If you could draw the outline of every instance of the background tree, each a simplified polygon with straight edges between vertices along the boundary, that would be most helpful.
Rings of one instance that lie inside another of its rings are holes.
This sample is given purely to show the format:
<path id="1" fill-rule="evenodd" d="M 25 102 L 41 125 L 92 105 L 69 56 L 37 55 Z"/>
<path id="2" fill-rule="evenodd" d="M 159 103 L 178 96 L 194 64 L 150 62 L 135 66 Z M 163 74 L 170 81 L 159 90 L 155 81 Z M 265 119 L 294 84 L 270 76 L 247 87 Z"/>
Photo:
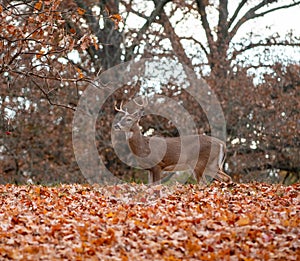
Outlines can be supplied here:
<path id="1" fill-rule="evenodd" d="M 168 0 L 138 1 L 127 0 L 111 1 L 52 0 L 48 1 L 2 1 L 0 8 L 1 23 L 0 27 L 1 125 L 1 163 L 2 183 L 14 179 L 18 181 L 30 179 L 43 182 L 64 181 L 84 181 L 73 157 L 71 139 L 71 125 L 72 113 L 83 90 L 98 74 L 119 63 L 142 57 L 169 57 L 192 68 L 197 75 L 204 77 L 217 94 L 225 113 L 227 124 L 229 154 L 228 161 L 228 171 L 238 179 L 251 179 L 247 173 L 263 176 L 261 172 L 284 173 L 276 179 L 281 180 L 289 173 L 299 174 L 299 66 L 278 53 L 277 47 L 292 48 L 299 55 L 299 38 L 291 32 L 281 36 L 270 29 L 260 33 L 251 30 L 240 37 L 243 27 L 252 21 L 287 8 L 298 8 L 300 1 L 172 1 Z M 107 102 L 107 106 L 99 117 L 98 149 L 107 164 L 117 175 L 132 174 L 133 170 L 123 166 L 112 152 L 108 130 L 115 114 L 112 104 L 114 99 L 118 101 L 131 99 L 140 88 L 138 83 L 134 86 L 123 86 L 128 91 L 118 93 Z M 180 88 L 169 83 L 161 89 L 172 98 L 183 101 L 198 123 L 199 131 L 209 133 L 209 127 L 200 108 L 189 102 L 191 98 Z M 165 135 L 176 135 L 176 130 L 166 119 L 150 116 L 143 123 L 144 129 L 154 126 L 156 132 Z M 255 75 L 250 74 L 251 70 L 265 68 L 259 84 L 253 85 Z"/>

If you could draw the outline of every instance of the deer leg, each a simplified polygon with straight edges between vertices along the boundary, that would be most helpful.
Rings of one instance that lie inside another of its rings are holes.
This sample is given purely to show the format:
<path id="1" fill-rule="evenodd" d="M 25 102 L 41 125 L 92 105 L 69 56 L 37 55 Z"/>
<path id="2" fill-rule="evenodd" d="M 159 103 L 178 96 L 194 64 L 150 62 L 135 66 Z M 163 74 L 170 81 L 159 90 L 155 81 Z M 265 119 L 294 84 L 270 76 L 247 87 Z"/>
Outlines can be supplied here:
<path id="1" fill-rule="evenodd" d="M 212 151 L 218 152 L 211 155 L 210 156 L 206 166 L 204 166 L 203 173 L 204 171 L 203 176 L 208 175 L 206 176 L 210 176 L 216 180 L 221 181 L 219 182 L 224 182 L 228 183 L 232 182 L 232 181 L 231 177 L 226 174 L 223 170 L 223 167 L 225 156 L 222 145 L 219 150 L 216 149 Z"/>
<path id="2" fill-rule="evenodd" d="M 223 167 L 225 160 L 225 150 L 223 146 L 221 146 L 221 151 L 219 155 L 218 166 L 219 167 L 217 173 L 216 177 L 214 178 L 216 179 L 223 182 L 230 183 L 232 182 L 232 178 L 223 171 Z"/>
<path id="3" fill-rule="evenodd" d="M 198 184 L 205 185 L 209 184 L 208 183 L 208 179 L 207 181 L 206 175 L 204 175 L 203 170 L 200 168 L 196 168 L 193 172 L 195 178 Z"/>
<path id="4" fill-rule="evenodd" d="M 148 170 L 148 184 L 152 184 L 153 183 L 153 179 L 154 175 L 153 176 L 152 170 Z"/>
<path id="5" fill-rule="evenodd" d="M 219 169 L 216 176 L 215 177 L 216 180 L 223 182 L 230 183 L 232 182 L 232 178 L 224 172 L 223 171 L 222 169 Z"/>
<path id="6" fill-rule="evenodd" d="M 161 168 L 159 166 L 155 166 L 151 168 L 148 175 L 148 182 L 149 184 L 154 183 L 160 183 L 161 177 Z"/>
<path id="7" fill-rule="evenodd" d="M 206 162 L 202 163 L 204 162 L 199 160 L 198 161 L 195 167 L 190 166 L 190 171 L 191 169 L 194 176 L 195 180 L 196 178 L 197 183 L 202 183 L 207 184 L 207 181 L 205 176 L 203 172 L 204 172 L 205 168 L 205 166 Z"/>

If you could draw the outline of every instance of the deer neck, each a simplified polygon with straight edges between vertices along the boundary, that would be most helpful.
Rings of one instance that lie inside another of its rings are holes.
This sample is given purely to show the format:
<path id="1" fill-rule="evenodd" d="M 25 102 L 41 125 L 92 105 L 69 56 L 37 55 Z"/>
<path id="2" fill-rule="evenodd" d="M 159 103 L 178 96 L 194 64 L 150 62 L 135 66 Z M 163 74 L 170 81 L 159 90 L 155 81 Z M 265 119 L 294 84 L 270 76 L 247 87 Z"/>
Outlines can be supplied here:
<path id="1" fill-rule="evenodd" d="M 130 148 L 134 154 L 139 155 L 137 156 L 142 156 L 144 155 L 140 155 L 145 153 L 145 148 L 147 148 L 148 142 L 148 138 L 142 135 L 140 128 L 138 124 L 134 124 L 131 129 L 130 134 L 128 133 L 126 134 L 127 140 L 128 138 Z"/>
<path id="2" fill-rule="evenodd" d="M 139 136 L 142 136 L 142 134 L 139 128 L 139 125 L 138 124 L 134 124 L 131 128 L 130 130 L 125 132 L 126 139 L 130 141 L 131 140 Z"/>

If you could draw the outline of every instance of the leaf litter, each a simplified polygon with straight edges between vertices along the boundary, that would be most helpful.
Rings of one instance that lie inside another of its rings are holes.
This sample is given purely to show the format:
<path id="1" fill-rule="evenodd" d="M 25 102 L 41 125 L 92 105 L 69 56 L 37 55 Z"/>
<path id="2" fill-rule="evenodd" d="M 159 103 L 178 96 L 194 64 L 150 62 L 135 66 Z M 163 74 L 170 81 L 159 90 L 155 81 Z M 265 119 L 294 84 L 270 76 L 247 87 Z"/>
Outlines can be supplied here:
<path id="1" fill-rule="evenodd" d="M 9 184 L 0 186 L 0 260 L 166 260 L 171 261 L 186 260 L 300 260 L 300 184 L 287 186 L 258 183 L 242 184 L 225 184 L 217 182 L 206 188 L 196 185 L 148 186 L 141 184 L 125 184 L 110 186 L 72 184 L 53 187 L 30 185 L 18 186 Z"/>

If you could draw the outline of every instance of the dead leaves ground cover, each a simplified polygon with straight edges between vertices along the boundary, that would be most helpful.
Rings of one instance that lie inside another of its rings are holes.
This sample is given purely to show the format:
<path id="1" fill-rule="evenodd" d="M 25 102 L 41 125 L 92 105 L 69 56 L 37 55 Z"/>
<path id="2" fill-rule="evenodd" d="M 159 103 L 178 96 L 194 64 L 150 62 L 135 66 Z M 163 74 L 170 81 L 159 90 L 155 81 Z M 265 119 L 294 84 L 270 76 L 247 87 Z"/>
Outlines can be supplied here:
<path id="1" fill-rule="evenodd" d="M 300 184 L 285 187 L 280 185 L 252 184 L 234 184 L 228 185 L 216 183 L 206 188 L 195 185 L 160 186 L 150 187 L 143 185 L 92 186 L 74 185 L 61 185 L 57 187 L 0 185 L 0 260 L 167 260 L 171 261 L 182 260 L 300 260 L 300 200 L 299 196 Z"/>

